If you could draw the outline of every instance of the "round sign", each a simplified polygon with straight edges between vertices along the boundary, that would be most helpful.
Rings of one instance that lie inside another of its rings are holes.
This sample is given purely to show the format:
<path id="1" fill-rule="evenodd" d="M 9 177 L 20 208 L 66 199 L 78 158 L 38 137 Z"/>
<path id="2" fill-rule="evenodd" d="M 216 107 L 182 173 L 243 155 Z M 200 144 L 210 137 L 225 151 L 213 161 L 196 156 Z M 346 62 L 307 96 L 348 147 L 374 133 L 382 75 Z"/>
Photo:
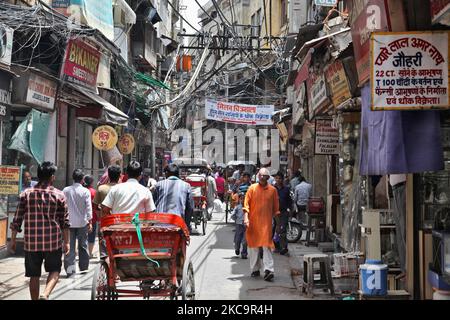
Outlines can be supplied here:
<path id="1" fill-rule="evenodd" d="M 131 154 L 135 146 L 135 141 L 134 137 L 130 134 L 127 133 L 122 136 L 121 137 L 118 143 L 118 147 L 121 153 L 127 155 L 127 154 Z"/>
<path id="2" fill-rule="evenodd" d="M 118 138 L 117 132 L 116 132 L 114 128 L 113 128 L 109 126 L 106 125 L 98 127 L 94 130 L 92 137 L 92 140 L 94 145 L 97 149 L 105 151 L 110 150 L 117 144 Z"/>

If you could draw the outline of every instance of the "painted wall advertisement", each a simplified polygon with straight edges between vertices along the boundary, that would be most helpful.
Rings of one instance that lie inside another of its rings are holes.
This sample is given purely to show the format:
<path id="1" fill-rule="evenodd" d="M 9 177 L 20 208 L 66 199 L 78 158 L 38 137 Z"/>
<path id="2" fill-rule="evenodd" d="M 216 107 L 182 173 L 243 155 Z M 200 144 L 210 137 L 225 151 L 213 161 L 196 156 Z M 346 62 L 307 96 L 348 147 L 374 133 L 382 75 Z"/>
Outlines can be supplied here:
<path id="1" fill-rule="evenodd" d="M 315 154 L 320 155 L 335 155 L 339 154 L 339 132 L 338 128 L 333 128 L 331 119 L 316 119 L 315 124 Z"/>
<path id="2" fill-rule="evenodd" d="M 359 82 L 360 86 L 370 79 L 370 36 L 373 31 L 390 31 L 387 10 L 386 0 L 353 0 L 352 5 L 353 10 L 351 20 L 352 29 L 351 30 Z"/>
<path id="3" fill-rule="evenodd" d="M 31 105 L 41 107 L 45 109 L 50 111 L 54 110 L 56 96 L 57 90 L 57 83 L 51 80 L 40 76 L 34 73 L 30 73 L 28 81 L 28 85 L 25 102 Z"/>
<path id="4" fill-rule="evenodd" d="M 371 38 L 372 62 L 371 80 L 372 94 L 372 110 L 406 110 L 429 109 L 433 108 L 448 109 L 449 105 L 448 71 L 449 59 L 449 32 L 442 31 L 434 32 L 410 32 L 388 33 L 374 33 Z"/>
<path id="5" fill-rule="evenodd" d="M 65 57 L 64 65 L 62 69 L 62 80 L 65 81 L 70 82 L 83 87 L 95 92 L 97 91 L 97 78 L 101 56 L 100 52 L 91 46 L 79 39 L 71 39 L 68 44 Z"/>
<path id="6" fill-rule="evenodd" d="M 21 167 L 9 166 L 0 166 L 0 195 L 18 195 L 21 190 L 21 182 L 22 174 Z"/>
<path id="7" fill-rule="evenodd" d="M 239 104 L 231 102 L 222 102 L 206 99 L 205 104 L 205 114 L 207 119 L 225 122 L 252 125 L 272 125 L 273 123 L 272 117 L 274 110 L 274 105 L 255 105 Z"/>
<path id="8" fill-rule="evenodd" d="M 352 98 L 349 85 L 345 71 L 342 62 L 337 60 L 325 69 L 325 76 L 328 82 L 330 87 L 333 104 L 336 108 L 337 107 L 348 100 Z"/>

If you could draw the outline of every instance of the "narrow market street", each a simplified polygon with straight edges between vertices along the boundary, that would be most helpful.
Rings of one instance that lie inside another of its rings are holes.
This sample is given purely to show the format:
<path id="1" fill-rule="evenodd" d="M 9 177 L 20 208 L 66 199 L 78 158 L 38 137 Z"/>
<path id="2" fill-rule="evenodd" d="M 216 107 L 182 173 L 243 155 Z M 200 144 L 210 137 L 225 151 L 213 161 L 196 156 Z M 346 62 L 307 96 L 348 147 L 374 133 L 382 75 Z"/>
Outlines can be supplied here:
<path id="1" fill-rule="evenodd" d="M 296 289 L 291 274 L 290 258 L 278 255 L 274 256 L 276 273 L 274 282 L 265 282 L 262 278 L 256 279 L 250 277 L 249 260 L 244 260 L 234 255 L 233 236 L 234 223 L 225 224 L 224 213 L 215 212 L 212 220 L 208 223 L 206 236 L 195 233 L 191 238 L 191 243 L 188 249 L 188 255 L 193 263 L 195 271 L 196 299 L 205 300 L 294 300 L 307 299 L 300 295 L 300 291 Z M 24 276 L 23 257 L 10 257 L 0 261 L 0 300 L 29 300 L 28 281 Z M 57 287 L 49 299 L 62 300 L 91 300 L 92 278 L 99 261 L 91 259 L 89 271 L 83 274 L 78 273 L 72 278 L 66 279 L 63 271 Z M 118 287 L 123 289 L 127 288 L 132 289 L 136 288 L 137 283 L 130 282 Z M 41 277 L 41 284 L 45 285 L 45 277 Z"/>

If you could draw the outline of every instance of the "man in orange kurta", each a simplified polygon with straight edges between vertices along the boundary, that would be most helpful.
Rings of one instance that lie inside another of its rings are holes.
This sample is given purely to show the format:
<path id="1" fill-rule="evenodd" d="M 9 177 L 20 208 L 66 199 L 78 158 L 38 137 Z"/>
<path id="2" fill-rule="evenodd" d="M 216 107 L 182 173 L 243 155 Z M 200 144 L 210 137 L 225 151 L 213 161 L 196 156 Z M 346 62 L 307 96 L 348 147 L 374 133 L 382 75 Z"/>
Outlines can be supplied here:
<path id="1" fill-rule="evenodd" d="M 247 192 L 244 203 L 244 222 L 247 227 L 246 235 L 250 260 L 250 264 L 252 273 L 251 276 L 256 277 L 260 276 L 261 261 L 259 253 L 259 248 L 263 248 L 264 280 L 271 281 L 274 277 L 274 265 L 272 253 L 272 249 L 274 249 L 274 244 L 272 238 L 272 221 L 274 217 L 278 220 L 279 210 L 279 203 L 277 190 L 268 183 L 270 176 L 268 169 L 264 168 L 259 171 L 259 183 L 251 185 Z"/>

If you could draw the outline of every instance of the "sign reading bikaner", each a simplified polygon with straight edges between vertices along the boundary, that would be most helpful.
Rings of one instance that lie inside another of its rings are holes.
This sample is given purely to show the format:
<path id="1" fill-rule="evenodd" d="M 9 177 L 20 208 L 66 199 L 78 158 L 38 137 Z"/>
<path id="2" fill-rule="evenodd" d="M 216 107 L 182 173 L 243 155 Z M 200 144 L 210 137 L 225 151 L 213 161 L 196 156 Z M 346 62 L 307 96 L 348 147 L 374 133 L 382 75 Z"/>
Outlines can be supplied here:
<path id="1" fill-rule="evenodd" d="M 449 59 L 449 33 L 445 31 L 437 31 L 435 32 L 421 32 L 375 33 L 371 35 L 371 66 L 372 110 L 409 110 L 432 109 L 449 109 L 448 65 Z"/>

